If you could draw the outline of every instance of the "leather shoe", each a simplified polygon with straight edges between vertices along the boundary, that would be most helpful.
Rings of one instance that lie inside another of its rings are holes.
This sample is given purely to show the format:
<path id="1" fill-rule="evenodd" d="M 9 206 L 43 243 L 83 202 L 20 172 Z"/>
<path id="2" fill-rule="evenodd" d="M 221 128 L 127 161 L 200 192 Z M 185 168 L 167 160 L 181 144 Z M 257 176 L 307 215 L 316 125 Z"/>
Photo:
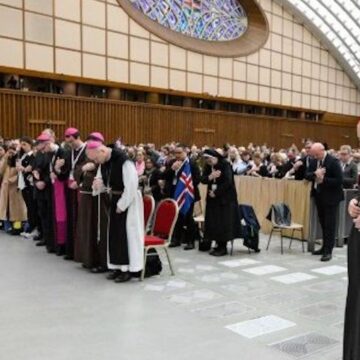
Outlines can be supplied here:
<path id="1" fill-rule="evenodd" d="M 178 242 L 172 242 L 169 244 L 169 248 L 179 247 L 182 245 Z"/>
<path id="2" fill-rule="evenodd" d="M 121 273 L 121 271 L 119 270 L 115 271 L 113 271 L 109 274 L 107 275 L 107 279 L 110 280 L 115 280 Z"/>
<path id="3" fill-rule="evenodd" d="M 65 248 L 62 246 L 58 246 L 56 250 L 56 255 L 59 256 L 63 256 L 65 253 Z"/>
<path id="4" fill-rule="evenodd" d="M 330 261 L 332 259 L 332 255 L 330 254 L 325 254 L 321 257 L 321 261 L 324 262 Z"/>
<path id="5" fill-rule="evenodd" d="M 217 257 L 219 257 L 227 255 L 227 249 L 225 248 L 221 249 L 217 249 L 213 252 L 211 252 L 211 255 Z"/>
<path id="6" fill-rule="evenodd" d="M 141 277 L 142 271 L 137 271 L 139 272 L 131 272 L 131 276 L 134 278 L 138 278 L 139 279 Z"/>
<path id="7" fill-rule="evenodd" d="M 40 242 L 36 243 L 37 244 L 35 245 L 40 247 L 41 246 L 45 246 L 46 245 L 45 241 L 38 241 Z"/>
<path id="8" fill-rule="evenodd" d="M 126 282 L 130 280 L 131 280 L 132 277 L 130 272 L 121 272 L 120 275 L 118 275 L 114 281 L 117 283 L 121 283 Z"/>
<path id="9" fill-rule="evenodd" d="M 42 240 L 42 238 L 39 234 L 37 237 L 36 235 L 33 239 L 34 241 L 38 241 Z"/>
<path id="10" fill-rule="evenodd" d="M 218 250 L 218 249 L 219 248 L 215 247 L 213 248 L 209 251 L 210 256 L 211 255 L 214 255 L 212 254 Z"/>
<path id="11" fill-rule="evenodd" d="M 324 250 L 322 249 L 318 249 L 320 250 L 313 251 L 312 254 L 313 255 L 324 255 Z"/>
<path id="12" fill-rule="evenodd" d="M 95 267 L 90 270 L 91 272 L 92 273 L 96 274 L 103 273 L 107 272 L 107 269 L 101 266 L 97 266 L 99 267 Z"/>
<path id="13" fill-rule="evenodd" d="M 72 260 L 75 258 L 73 256 L 69 255 L 65 255 L 64 258 L 64 260 Z"/>
<path id="14" fill-rule="evenodd" d="M 195 247 L 193 243 L 188 243 L 184 248 L 184 250 L 193 250 Z"/>

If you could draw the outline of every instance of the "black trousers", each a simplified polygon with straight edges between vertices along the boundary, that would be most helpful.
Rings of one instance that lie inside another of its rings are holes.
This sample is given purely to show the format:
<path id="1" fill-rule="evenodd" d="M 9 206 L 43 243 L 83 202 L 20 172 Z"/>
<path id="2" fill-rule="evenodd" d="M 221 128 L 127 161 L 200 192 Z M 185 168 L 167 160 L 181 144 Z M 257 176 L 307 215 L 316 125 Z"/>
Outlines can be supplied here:
<path id="1" fill-rule="evenodd" d="M 27 215 L 29 226 L 28 232 L 30 233 L 35 229 L 38 227 L 38 216 L 37 203 L 34 197 L 34 190 L 32 186 L 29 186 L 22 190 L 22 194 L 27 210 Z"/>
<path id="2" fill-rule="evenodd" d="M 315 196 L 315 201 L 317 208 L 319 220 L 322 229 L 323 235 L 323 250 L 325 254 L 332 254 L 333 249 L 335 245 L 337 218 L 338 204 L 332 205 L 325 204 L 322 199 Z"/>
<path id="3" fill-rule="evenodd" d="M 37 199 L 38 214 L 40 219 L 42 232 L 42 238 L 46 245 L 48 251 L 54 251 L 55 249 L 54 223 L 53 216 L 53 205 L 52 198 L 51 189 L 45 189 Z"/>
<path id="4" fill-rule="evenodd" d="M 186 215 L 179 213 L 178 219 L 174 229 L 173 238 L 172 242 L 177 242 L 179 243 L 183 241 L 188 244 L 192 244 L 194 243 L 197 231 L 196 224 L 193 217 L 194 203 L 193 203 L 190 208 Z"/>
<path id="5" fill-rule="evenodd" d="M 78 204 L 78 197 L 79 195 L 78 190 L 67 189 L 67 199 L 66 197 L 67 203 L 67 217 L 68 223 L 67 240 L 65 246 L 65 250 L 66 254 L 69 258 L 73 258 L 74 256 L 75 245 L 77 229 Z"/>

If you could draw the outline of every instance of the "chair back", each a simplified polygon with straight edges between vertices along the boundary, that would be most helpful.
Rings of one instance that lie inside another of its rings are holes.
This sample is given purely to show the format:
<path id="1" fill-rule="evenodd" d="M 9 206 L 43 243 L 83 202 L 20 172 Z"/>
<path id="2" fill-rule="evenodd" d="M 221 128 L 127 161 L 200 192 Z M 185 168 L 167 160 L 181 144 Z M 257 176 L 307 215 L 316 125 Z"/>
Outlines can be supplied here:
<path id="1" fill-rule="evenodd" d="M 147 232 L 149 225 L 151 219 L 152 219 L 155 209 L 155 201 L 152 195 L 145 195 L 143 196 L 144 218 L 144 224 L 145 232 Z"/>
<path id="2" fill-rule="evenodd" d="M 158 205 L 155 215 L 155 217 L 152 229 L 152 235 L 157 236 L 170 242 L 175 226 L 178 217 L 179 211 L 178 205 L 176 201 L 172 199 L 163 199 Z"/>

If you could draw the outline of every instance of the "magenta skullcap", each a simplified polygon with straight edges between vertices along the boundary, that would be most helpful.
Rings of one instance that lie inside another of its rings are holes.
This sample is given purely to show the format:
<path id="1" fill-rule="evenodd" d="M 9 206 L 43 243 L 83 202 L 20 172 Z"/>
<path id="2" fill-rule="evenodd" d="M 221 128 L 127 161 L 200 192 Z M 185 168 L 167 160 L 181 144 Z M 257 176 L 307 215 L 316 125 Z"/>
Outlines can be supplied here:
<path id="1" fill-rule="evenodd" d="M 93 150 L 97 149 L 103 145 L 103 143 L 101 141 L 91 140 L 92 141 L 88 141 L 86 147 L 87 145 L 87 150 Z"/>
<path id="2" fill-rule="evenodd" d="M 49 134 L 45 133 L 41 133 L 37 138 L 36 140 L 39 142 L 44 142 L 51 141 L 51 138 Z"/>
<path id="3" fill-rule="evenodd" d="M 99 132 L 92 132 L 89 136 L 90 139 L 96 141 L 102 142 L 102 144 L 105 140 L 103 135 Z"/>
<path id="4" fill-rule="evenodd" d="M 67 129 L 66 128 L 65 135 L 66 136 L 72 136 L 79 133 L 79 130 L 75 128 L 71 127 Z"/>

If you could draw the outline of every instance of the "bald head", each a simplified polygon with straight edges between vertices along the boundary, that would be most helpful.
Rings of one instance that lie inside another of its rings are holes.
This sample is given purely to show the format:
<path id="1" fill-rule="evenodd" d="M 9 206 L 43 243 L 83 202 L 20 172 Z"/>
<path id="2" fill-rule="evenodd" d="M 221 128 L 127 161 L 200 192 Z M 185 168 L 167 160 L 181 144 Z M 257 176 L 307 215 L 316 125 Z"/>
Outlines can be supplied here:
<path id="1" fill-rule="evenodd" d="M 101 144 L 97 147 L 88 147 L 86 151 L 86 154 L 89 160 L 93 161 L 94 163 L 101 164 L 105 163 L 109 158 L 110 157 L 111 149 L 106 146 L 102 144 Z"/>
<path id="2" fill-rule="evenodd" d="M 314 143 L 311 148 L 311 154 L 315 159 L 320 160 L 324 158 L 325 154 L 325 148 L 323 144 L 319 143 Z"/>

